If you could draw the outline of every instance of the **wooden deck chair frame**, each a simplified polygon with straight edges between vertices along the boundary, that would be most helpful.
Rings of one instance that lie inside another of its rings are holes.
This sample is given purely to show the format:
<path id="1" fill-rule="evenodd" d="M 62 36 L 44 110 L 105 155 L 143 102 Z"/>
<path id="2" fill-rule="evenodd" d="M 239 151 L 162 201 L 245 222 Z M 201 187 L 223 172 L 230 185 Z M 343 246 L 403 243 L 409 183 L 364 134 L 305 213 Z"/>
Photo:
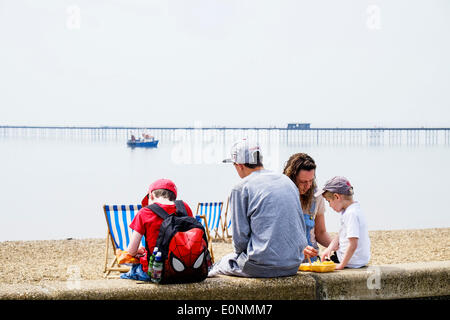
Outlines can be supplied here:
<path id="1" fill-rule="evenodd" d="M 197 204 L 196 213 L 196 217 L 197 217 L 203 220 L 207 236 L 208 241 L 208 245 L 211 257 L 212 262 L 214 263 L 214 255 L 212 245 L 212 241 L 209 229 L 207 218 L 205 215 L 201 214 L 199 214 L 199 209 L 201 205 L 201 203 L 199 203 Z M 216 234 L 217 236 L 217 231 Z"/>
<path id="2" fill-rule="evenodd" d="M 117 275 L 113 276 L 109 274 L 114 271 L 124 273 L 122 272 L 127 272 L 131 269 L 128 266 L 124 267 L 118 264 L 117 258 L 115 254 L 117 248 L 114 242 L 111 231 L 109 222 L 108 220 L 107 207 L 114 207 L 112 206 L 104 205 L 103 208 L 105 218 L 107 226 L 106 245 L 105 253 L 104 274 L 104 278 L 109 278 L 118 277 Z M 110 244 L 114 257 L 113 261 L 108 265 L 108 257 L 110 253 Z"/>
<path id="3" fill-rule="evenodd" d="M 227 198 L 226 208 L 224 214 L 224 218 L 222 221 L 222 214 L 221 218 L 222 236 L 224 240 L 230 240 L 232 237 L 233 236 L 228 233 L 229 225 L 227 225 L 227 220 L 229 204 L 230 197 Z"/>

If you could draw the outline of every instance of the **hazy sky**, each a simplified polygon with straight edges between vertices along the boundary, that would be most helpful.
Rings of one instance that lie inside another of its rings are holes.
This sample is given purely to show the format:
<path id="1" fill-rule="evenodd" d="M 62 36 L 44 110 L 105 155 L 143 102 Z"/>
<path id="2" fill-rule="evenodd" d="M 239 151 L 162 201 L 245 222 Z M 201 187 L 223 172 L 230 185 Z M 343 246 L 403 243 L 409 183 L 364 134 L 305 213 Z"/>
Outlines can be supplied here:
<path id="1" fill-rule="evenodd" d="M 450 126 L 450 0 L 363 0 L 345 1 L 329 0 L 311 1 L 289 0 L 141 0 L 39 0 L 0 0 L 0 124 L 49 125 L 123 125 L 150 126 L 187 125 L 264 126 L 271 125 L 284 126 L 289 122 L 311 122 L 313 126 L 399 125 Z"/>

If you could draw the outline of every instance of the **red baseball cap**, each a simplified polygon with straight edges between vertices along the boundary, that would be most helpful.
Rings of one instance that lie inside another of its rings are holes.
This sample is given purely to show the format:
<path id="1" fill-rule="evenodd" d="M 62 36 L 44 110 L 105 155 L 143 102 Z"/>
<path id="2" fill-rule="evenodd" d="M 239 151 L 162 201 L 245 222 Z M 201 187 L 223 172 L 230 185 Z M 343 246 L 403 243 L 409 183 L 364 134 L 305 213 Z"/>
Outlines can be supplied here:
<path id="1" fill-rule="evenodd" d="M 159 189 L 165 189 L 171 191 L 175 194 L 175 198 L 177 195 L 177 190 L 176 186 L 173 181 L 172 181 L 168 179 L 158 179 L 150 185 L 148 193 L 145 196 L 142 200 L 141 203 L 143 207 L 148 205 L 149 194 L 153 191 Z"/>

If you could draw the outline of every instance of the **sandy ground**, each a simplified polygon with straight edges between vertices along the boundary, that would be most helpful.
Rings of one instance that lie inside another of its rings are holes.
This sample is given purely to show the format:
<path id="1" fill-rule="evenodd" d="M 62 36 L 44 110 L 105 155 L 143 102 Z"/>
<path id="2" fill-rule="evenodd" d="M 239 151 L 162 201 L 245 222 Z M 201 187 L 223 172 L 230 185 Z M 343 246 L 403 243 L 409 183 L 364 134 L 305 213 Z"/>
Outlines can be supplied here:
<path id="1" fill-rule="evenodd" d="M 0 242 L 0 284 L 36 283 L 51 280 L 64 281 L 75 276 L 87 280 L 96 280 L 103 279 L 103 272 L 105 257 L 105 239 L 72 239 L 70 240 L 21 241 L 10 241 Z M 370 265 L 450 260 L 450 228 L 440 228 L 438 229 L 380 231 L 369 231 L 371 242 L 371 256 Z M 232 246 L 230 242 L 219 242 L 213 241 L 213 250 L 216 261 L 227 253 L 232 252 Z"/>

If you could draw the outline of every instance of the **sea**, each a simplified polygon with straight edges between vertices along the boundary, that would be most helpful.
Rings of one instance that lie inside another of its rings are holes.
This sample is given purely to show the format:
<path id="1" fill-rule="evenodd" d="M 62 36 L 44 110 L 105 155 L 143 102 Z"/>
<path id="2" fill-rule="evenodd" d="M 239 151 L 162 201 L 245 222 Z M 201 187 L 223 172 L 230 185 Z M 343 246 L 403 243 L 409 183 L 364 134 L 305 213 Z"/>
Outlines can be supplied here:
<path id="1" fill-rule="evenodd" d="M 131 130 L 96 129 L 0 129 L 0 204 L 1 208 L 0 241 L 104 238 L 107 230 L 103 208 L 104 204 L 139 204 L 153 181 L 160 178 L 172 179 L 178 187 L 178 198 L 187 202 L 195 213 L 198 202 L 227 201 L 231 188 L 241 180 L 232 165 L 221 162 L 228 157 L 233 141 L 245 137 L 260 141 L 266 168 L 281 173 L 288 158 L 294 153 L 303 152 L 309 154 L 317 164 L 316 176 L 317 184 L 321 186 L 332 177 L 338 175 L 347 177 L 354 187 L 355 199 L 360 203 L 369 225 L 369 230 L 382 230 L 440 228 L 450 228 L 450 213 L 448 199 L 450 188 L 450 145 L 448 135 L 443 137 L 420 133 L 359 132 L 331 130 L 327 132 L 242 129 L 229 130 L 171 129 L 147 130 L 159 140 L 158 148 L 130 148 L 126 143 Z M 339 231 L 339 214 L 326 205 L 325 219 L 328 232 Z"/>

